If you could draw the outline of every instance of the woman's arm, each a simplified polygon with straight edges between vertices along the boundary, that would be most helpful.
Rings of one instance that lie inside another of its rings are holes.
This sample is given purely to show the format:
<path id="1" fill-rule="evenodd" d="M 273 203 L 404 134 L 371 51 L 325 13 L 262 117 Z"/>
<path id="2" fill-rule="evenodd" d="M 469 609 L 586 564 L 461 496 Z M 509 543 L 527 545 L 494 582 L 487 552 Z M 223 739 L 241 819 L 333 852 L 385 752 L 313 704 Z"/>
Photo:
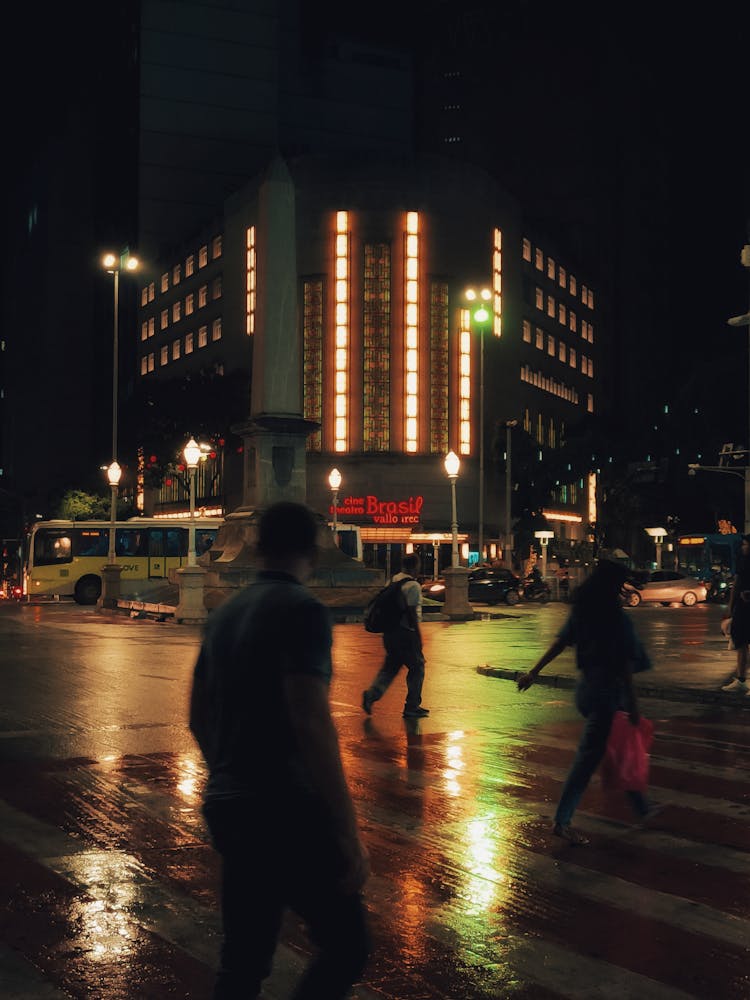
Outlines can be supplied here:
<path id="1" fill-rule="evenodd" d="M 567 643 L 558 637 L 531 670 L 520 675 L 517 680 L 518 689 L 521 691 L 528 689 L 533 683 L 537 676 L 546 665 L 554 660 L 566 647 Z"/>

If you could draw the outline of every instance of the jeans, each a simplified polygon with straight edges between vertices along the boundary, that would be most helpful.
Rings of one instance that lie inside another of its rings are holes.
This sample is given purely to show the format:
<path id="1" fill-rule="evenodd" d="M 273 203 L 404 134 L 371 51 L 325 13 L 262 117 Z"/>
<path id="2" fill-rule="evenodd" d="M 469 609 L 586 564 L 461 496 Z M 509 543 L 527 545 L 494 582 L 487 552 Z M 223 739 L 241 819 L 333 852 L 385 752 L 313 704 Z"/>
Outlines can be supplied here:
<path id="1" fill-rule="evenodd" d="M 224 938 L 213 1000 L 250 1000 L 260 994 L 262 982 L 270 974 L 285 909 L 289 907 L 305 921 L 311 941 L 317 950 L 292 995 L 293 1000 L 343 1000 L 360 977 L 369 957 L 370 941 L 361 894 L 345 895 L 337 891 L 338 859 L 334 840 L 328 828 L 312 821 L 300 827 L 292 818 L 284 830 L 277 825 L 271 835 L 258 828 L 268 823 L 270 810 L 238 799 L 206 804 L 204 812 L 216 849 L 222 857 L 221 902 Z"/>
<path id="2" fill-rule="evenodd" d="M 425 662 L 416 632 L 400 627 L 398 629 L 384 633 L 383 640 L 386 652 L 384 663 L 368 690 L 373 702 L 380 700 L 402 667 L 407 666 L 407 692 L 404 711 L 412 711 L 420 707 L 425 670 Z"/>
<path id="3" fill-rule="evenodd" d="M 570 824 L 575 810 L 593 775 L 605 755 L 608 738 L 615 712 L 623 707 L 623 697 L 617 689 L 594 691 L 583 682 L 579 682 L 576 692 L 576 705 L 586 721 L 577 752 L 563 787 L 554 820 L 556 824 L 563 826 Z M 649 809 L 648 801 L 642 793 L 629 791 L 627 795 L 636 814 L 640 817 L 646 816 Z"/>

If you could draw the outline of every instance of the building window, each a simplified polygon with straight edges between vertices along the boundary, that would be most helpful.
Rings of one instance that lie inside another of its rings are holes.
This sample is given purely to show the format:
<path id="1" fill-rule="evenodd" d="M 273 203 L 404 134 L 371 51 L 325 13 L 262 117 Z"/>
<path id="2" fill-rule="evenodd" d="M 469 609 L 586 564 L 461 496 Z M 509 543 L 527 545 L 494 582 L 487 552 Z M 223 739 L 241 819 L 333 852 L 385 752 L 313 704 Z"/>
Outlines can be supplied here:
<path id="1" fill-rule="evenodd" d="M 216 259 L 222 257 L 222 236 L 218 235 L 213 238 L 212 243 L 212 259 Z"/>
<path id="2" fill-rule="evenodd" d="M 567 275 L 565 267 L 560 266 L 558 269 L 558 283 L 561 288 L 565 288 L 567 283 Z"/>
<path id="3" fill-rule="evenodd" d="M 404 236 L 404 378 L 405 382 L 404 401 L 405 414 L 404 441 L 405 451 L 409 453 L 417 452 L 419 444 L 418 424 L 419 406 L 419 272 L 420 259 L 419 212 L 409 211 L 406 215 L 406 230 Z"/>
<path id="4" fill-rule="evenodd" d="M 550 295 L 547 299 L 547 315 L 553 318 L 555 317 L 556 305 L 554 297 Z"/>
<path id="5" fill-rule="evenodd" d="M 589 343 L 594 344 L 594 329 L 592 324 L 588 324 L 588 339 Z"/>
<path id="6" fill-rule="evenodd" d="M 576 313 L 571 310 L 569 313 L 569 327 L 571 331 L 576 332 L 577 330 L 577 318 Z"/>
<path id="7" fill-rule="evenodd" d="M 193 353 L 194 347 L 194 335 L 192 332 L 185 335 L 184 351 L 186 355 Z"/>
<path id="8" fill-rule="evenodd" d="M 563 341 L 559 341 L 558 350 L 559 351 L 558 355 L 559 361 L 565 363 L 567 359 L 567 350 L 566 345 Z"/>
<path id="9" fill-rule="evenodd" d="M 459 453 L 468 456 L 471 452 L 471 358 L 472 340 L 470 314 L 469 309 L 461 309 L 459 314 L 460 318 L 459 327 L 459 392 L 458 396 L 459 412 Z"/>
<path id="10" fill-rule="evenodd" d="M 572 275 L 570 275 L 569 280 L 569 290 L 571 295 L 576 297 L 577 291 L 577 285 L 576 278 Z"/>
<path id="11" fill-rule="evenodd" d="M 190 254 L 186 259 L 185 264 L 185 273 L 186 277 L 190 277 L 194 274 L 195 266 L 195 260 L 194 255 Z"/>
<path id="12" fill-rule="evenodd" d="M 212 327 L 212 341 L 217 341 L 221 339 L 222 335 L 222 318 L 217 318 L 213 320 Z"/>
<path id="13" fill-rule="evenodd" d="M 148 338 L 155 336 L 155 317 L 151 316 L 148 321 Z"/>
<path id="14" fill-rule="evenodd" d="M 566 325 L 567 321 L 567 311 L 566 306 L 562 303 L 558 303 L 558 322 L 563 325 Z"/>
<path id="15" fill-rule="evenodd" d="M 577 357 L 576 350 L 572 346 L 569 350 L 569 363 L 570 367 L 575 368 L 577 367 Z"/>
<path id="16" fill-rule="evenodd" d="M 167 328 L 169 324 L 169 313 L 168 309 L 163 309 L 160 314 L 160 329 L 163 330 Z"/>
<path id="17" fill-rule="evenodd" d="M 594 399 L 593 394 L 589 393 L 587 397 L 587 412 L 594 413 Z"/>
<path id="18" fill-rule="evenodd" d="M 163 345 L 160 350 L 160 364 L 163 366 L 168 364 L 169 358 L 169 350 L 167 345 Z"/>
<path id="19" fill-rule="evenodd" d="M 494 230 L 492 271 L 493 275 L 493 335 L 499 338 L 502 334 L 502 232 L 496 226 Z"/>
<path id="20" fill-rule="evenodd" d="M 185 315 L 192 315 L 194 311 L 194 293 L 189 293 L 185 299 Z"/>
<path id="21" fill-rule="evenodd" d="M 172 342 L 172 360 L 179 360 L 181 353 L 181 341 L 178 339 Z"/>
<path id="22" fill-rule="evenodd" d="M 445 455 L 449 449 L 449 316 L 448 285 L 444 282 L 432 281 L 430 288 L 430 450 L 432 454 Z"/>
<path id="23" fill-rule="evenodd" d="M 528 262 L 531 262 L 531 243 L 529 239 L 523 237 L 522 246 L 522 251 L 523 259 Z"/>
<path id="24" fill-rule="evenodd" d="M 203 326 L 199 327 L 198 334 L 198 347 L 201 348 L 206 346 L 208 341 L 207 330 L 207 326 Z"/>
<path id="25" fill-rule="evenodd" d="M 548 258 L 547 265 L 547 277 L 554 281 L 556 274 L 556 269 L 555 262 L 553 258 Z"/>
<path id="26" fill-rule="evenodd" d="M 314 279 L 303 281 L 303 397 L 304 415 L 307 419 L 321 424 L 323 417 L 323 279 Z M 306 450 L 320 451 L 322 447 L 322 435 L 320 428 L 307 437 Z"/>
<path id="27" fill-rule="evenodd" d="M 153 352 L 148 354 L 148 372 L 154 371 L 155 365 L 155 355 Z"/>
<path id="28" fill-rule="evenodd" d="M 556 341 L 554 336 L 548 333 L 547 340 L 547 351 L 548 355 L 554 357 L 556 350 Z"/>
<path id="29" fill-rule="evenodd" d="M 180 264 L 174 265 L 172 279 L 175 286 L 179 284 L 181 280 L 182 269 Z"/>
<path id="30" fill-rule="evenodd" d="M 541 328 L 536 327 L 535 338 L 535 345 L 538 350 L 543 350 L 544 346 L 544 334 Z"/>
<path id="31" fill-rule="evenodd" d="M 532 341 L 531 327 L 531 323 L 527 320 L 523 320 L 522 327 L 522 331 L 523 341 L 530 344 Z"/>
<path id="32" fill-rule="evenodd" d="M 535 289 L 535 304 L 537 309 L 543 311 L 544 307 L 544 294 L 541 288 L 537 287 Z"/>
<path id="33" fill-rule="evenodd" d="M 594 295 L 593 290 L 589 289 L 588 294 L 588 306 L 592 311 L 594 308 Z"/>
<path id="34" fill-rule="evenodd" d="M 142 356 L 140 364 L 140 371 L 141 375 L 145 375 L 148 371 L 148 361 L 147 356 Z"/>
<path id="35" fill-rule="evenodd" d="M 350 246 L 349 213 L 345 211 L 337 211 L 335 221 L 336 225 L 335 248 L 335 269 L 336 277 L 334 289 L 335 326 L 334 377 L 334 451 L 345 452 L 348 447 L 349 398 L 350 328 Z"/>
<path id="36" fill-rule="evenodd" d="M 144 341 L 148 338 L 148 321 L 144 320 L 141 325 L 141 340 Z"/>
<path id="37" fill-rule="evenodd" d="M 161 282 L 160 289 L 162 293 L 168 291 L 169 287 L 169 272 L 164 272 L 161 277 Z"/>
<path id="38" fill-rule="evenodd" d="M 389 244 L 378 243 L 364 245 L 363 302 L 363 447 L 365 451 L 384 452 L 390 450 L 390 339 L 391 317 L 391 252 Z"/>
<path id="39" fill-rule="evenodd" d="M 250 226 L 246 231 L 246 332 L 248 336 L 253 334 L 255 329 L 256 293 L 256 261 L 255 226 Z"/>
<path id="40" fill-rule="evenodd" d="M 151 282 L 148 287 L 148 299 L 149 303 L 154 301 L 155 297 L 155 283 Z"/>
<path id="41" fill-rule="evenodd" d="M 583 285 L 581 287 L 581 301 L 586 305 L 588 301 L 588 295 L 587 286 Z"/>
<path id="42" fill-rule="evenodd" d="M 544 256 L 542 250 L 536 247 L 535 252 L 535 266 L 537 270 L 542 271 L 544 270 Z"/>
<path id="43" fill-rule="evenodd" d="M 222 276 L 217 276 L 214 280 L 212 284 L 212 299 L 216 300 L 222 297 Z"/>
<path id="44" fill-rule="evenodd" d="M 140 303 L 142 307 L 146 306 L 148 302 L 148 286 L 144 286 L 141 290 L 141 299 Z"/>
<path id="45" fill-rule="evenodd" d="M 554 419 L 550 418 L 548 429 L 548 443 L 550 447 L 554 448 L 557 444 L 556 431 L 554 423 Z"/>
<path id="46" fill-rule="evenodd" d="M 523 423 L 523 428 L 526 433 L 529 434 L 531 433 L 531 418 L 529 409 L 525 408 L 524 412 Z"/>
<path id="47" fill-rule="evenodd" d="M 536 440 L 539 445 L 544 445 L 544 426 L 543 417 L 540 412 L 537 416 L 536 436 Z"/>
<path id="48" fill-rule="evenodd" d="M 203 245 L 199 250 L 199 254 L 198 259 L 199 269 L 206 266 L 208 262 L 208 250 L 207 245 Z"/>
<path id="49" fill-rule="evenodd" d="M 174 302 L 172 308 L 172 317 L 173 323 L 179 322 L 181 318 L 181 301 L 177 300 L 179 301 Z"/>
<path id="50" fill-rule="evenodd" d="M 208 300 L 208 285 L 204 285 L 199 288 L 198 297 L 198 304 L 199 308 L 206 307 Z"/>

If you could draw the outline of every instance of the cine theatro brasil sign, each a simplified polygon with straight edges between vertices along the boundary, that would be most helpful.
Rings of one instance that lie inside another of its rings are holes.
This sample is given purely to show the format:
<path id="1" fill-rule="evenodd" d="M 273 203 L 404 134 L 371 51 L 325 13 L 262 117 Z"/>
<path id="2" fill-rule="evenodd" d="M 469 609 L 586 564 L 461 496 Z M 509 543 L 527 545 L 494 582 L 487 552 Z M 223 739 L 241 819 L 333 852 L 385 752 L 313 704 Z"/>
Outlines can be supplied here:
<path id="1" fill-rule="evenodd" d="M 411 496 L 407 499 L 383 500 L 374 495 L 368 495 L 364 497 L 349 496 L 345 498 L 341 504 L 336 507 L 336 517 L 354 517 L 370 520 L 373 524 L 388 525 L 419 525 L 424 500 L 423 496 Z M 333 515 L 333 505 L 329 509 Z"/>

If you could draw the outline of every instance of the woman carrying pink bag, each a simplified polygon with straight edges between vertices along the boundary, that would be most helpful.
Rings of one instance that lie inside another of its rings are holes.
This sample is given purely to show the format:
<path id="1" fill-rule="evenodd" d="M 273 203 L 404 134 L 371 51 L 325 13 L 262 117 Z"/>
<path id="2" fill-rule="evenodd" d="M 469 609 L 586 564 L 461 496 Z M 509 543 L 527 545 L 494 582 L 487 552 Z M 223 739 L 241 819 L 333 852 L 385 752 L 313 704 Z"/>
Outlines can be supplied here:
<path id="1" fill-rule="evenodd" d="M 586 722 L 576 755 L 563 787 L 554 819 L 553 834 L 574 845 L 585 844 L 589 841 L 571 825 L 573 814 L 595 771 L 605 756 L 615 714 L 619 711 L 626 712 L 631 727 L 640 727 L 641 721 L 632 679 L 632 674 L 651 668 L 651 661 L 622 606 L 620 594 L 629 574 L 626 568 L 614 562 L 601 560 L 592 574 L 576 591 L 571 612 L 558 637 L 532 669 L 518 678 L 517 683 L 520 691 L 528 689 L 542 669 L 569 646 L 575 646 L 577 667 L 580 673 L 575 692 L 576 705 Z M 643 819 L 656 811 L 645 797 L 645 786 L 641 789 L 630 789 L 625 792 L 638 818 Z"/>

